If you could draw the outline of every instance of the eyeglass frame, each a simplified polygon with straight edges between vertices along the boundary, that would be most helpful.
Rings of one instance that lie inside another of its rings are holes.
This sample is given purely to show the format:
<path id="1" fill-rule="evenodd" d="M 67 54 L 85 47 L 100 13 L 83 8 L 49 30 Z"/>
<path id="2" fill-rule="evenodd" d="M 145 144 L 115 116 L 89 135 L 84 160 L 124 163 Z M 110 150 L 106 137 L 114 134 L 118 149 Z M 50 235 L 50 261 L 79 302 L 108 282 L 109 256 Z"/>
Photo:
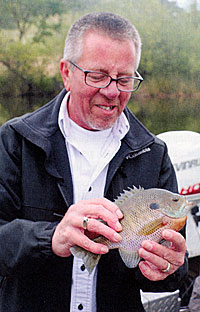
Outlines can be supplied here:
<path id="1" fill-rule="evenodd" d="M 67 60 L 68 62 L 80 70 L 85 74 L 85 84 L 91 87 L 97 88 L 99 89 L 103 89 L 107 87 L 111 84 L 112 81 L 115 81 L 116 83 L 117 89 L 121 92 L 133 92 L 137 91 L 140 85 L 144 79 L 143 78 L 139 73 L 138 71 L 134 72 L 138 75 L 138 77 L 132 76 L 123 76 L 118 78 L 114 78 L 111 76 L 105 73 L 100 72 L 91 70 L 86 70 L 82 68 L 78 65 L 72 61 L 71 60 Z M 100 87 L 95 86 L 91 85 L 86 82 L 86 78 L 88 73 L 96 73 L 103 74 L 108 77 L 110 77 L 110 81 L 108 82 L 106 86 Z M 118 81 L 121 79 L 125 79 L 123 78 L 130 78 L 135 79 L 139 81 L 138 85 L 134 89 L 130 91 L 126 90 L 123 90 L 119 89 L 118 85 Z"/>

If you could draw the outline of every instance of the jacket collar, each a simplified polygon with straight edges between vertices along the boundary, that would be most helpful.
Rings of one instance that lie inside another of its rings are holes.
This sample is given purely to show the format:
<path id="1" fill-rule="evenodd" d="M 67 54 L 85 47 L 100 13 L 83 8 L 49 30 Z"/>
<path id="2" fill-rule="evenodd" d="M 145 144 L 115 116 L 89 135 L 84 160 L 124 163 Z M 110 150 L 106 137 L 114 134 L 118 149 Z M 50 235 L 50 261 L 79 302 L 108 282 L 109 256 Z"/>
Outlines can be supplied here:
<path id="1" fill-rule="evenodd" d="M 58 125 L 58 117 L 60 104 L 67 91 L 63 90 L 57 97 L 50 102 L 33 112 L 14 119 L 11 123 L 11 127 L 12 127 L 21 135 L 32 143 L 44 150 L 48 158 L 51 152 L 51 148 L 52 146 L 51 141 L 54 141 L 54 137 L 59 130 Z"/>
<path id="2" fill-rule="evenodd" d="M 66 192 L 69 194 L 63 194 L 64 198 L 68 200 L 68 204 L 73 203 L 73 189 L 69 161 L 67 161 L 65 142 L 58 125 L 58 116 L 61 103 L 66 93 L 65 88 L 57 97 L 50 102 L 34 112 L 15 119 L 11 122 L 11 126 L 26 139 L 42 149 L 46 155 L 46 159 L 45 166 L 47 171 L 52 175 L 56 177 L 60 180 L 59 185 L 62 193 Z M 140 152 L 154 142 L 154 137 L 132 113 L 126 107 L 125 113 L 130 125 L 130 129 L 122 141 L 122 144 L 120 149 L 113 159 L 110 164 L 107 178 L 106 189 L 107 189 L 113 176 L 123 161 L 128 155 Z"/>
<path id="3" fill-rule="evenodd" d="M 58 125 L 58 116 L 61 103 L 66 93 L 64 88 L 59 95 L 54 99 L 50 102 L 31 114 L 27 114 L 21 117 L 14 119 L 16 120 L 12 123 L 12 127 L 23 136 L 34 144 L 40 146 L 48 155 L 50 146 L 49 145 L 49 141 L 51 141 L 51 137 L 59 130 Z M 130 111 L 128 108 L 125 108 L 125 113 L 130 125 L 130 129 L 126 136 L 125 135 L 124 142 L 129 146 L 132 151 L 137 151 L 144 148 L 150 144 L 154 141 L 154 137 L 134 115 Z"/>
<path id="4" fill-rule="evenodd" d="M 11 122 L 11 126 L 23 137 L 29 141 L 43 150 L 46 154 L 45 167 L 48 173 L 58 179 L 58 186 L 68 207 L 73 201 L 73 190 L 71 174 L 65 143 L 63 136 L 60 131 L 58 125 L 58 115 L 61 102 L 67 91 L 63 90 L 57 97 L 50 102 L 34 112 L 15 119 Z"/>
<path id="5" fill-rule="evenodd" d="M 141 150 L 153 143 L 155 139 L 155 136 L 146 129 L 145 127 L 127 107 L 126 106 L 125 111 L 124 111 L 128 120 L 130 125 L 130 129 L 126 136 L 125 135 L 124 142 L 129 146 L 133 153 Z"/>
<path id="6" fill-rule="evenodd" d="M 64 162 L 60 158 L 66 157 L 65 144 L 63 137 L 58 126 L 58 116 L 61 103 L 66 93 L 64 88 L 59 95 L 53 100 L 34 112 L 15 119 L 11 122 L 11 126 L 25 138 L 46 152 L 46 162 L 49 173 L 57 177 L 62 177 L 63 170 L 60 164 Z M 130 125 L 130 129 L 122 141 L 122 144 L 120 149 L 111 162 L 111 167 L 113 166 L 112 162 L 116 163 L 130 154 L 140 152 L 153 143 L 155 138 L 134 115 L 130 112 L 129 108 L 125 108 L 125 113 Z M 57 153 L 59 144 L 63 146 L 59 148 L 60 153 Z M 55 162 L 57 159 L 57 166 L 55 166 Z"/>

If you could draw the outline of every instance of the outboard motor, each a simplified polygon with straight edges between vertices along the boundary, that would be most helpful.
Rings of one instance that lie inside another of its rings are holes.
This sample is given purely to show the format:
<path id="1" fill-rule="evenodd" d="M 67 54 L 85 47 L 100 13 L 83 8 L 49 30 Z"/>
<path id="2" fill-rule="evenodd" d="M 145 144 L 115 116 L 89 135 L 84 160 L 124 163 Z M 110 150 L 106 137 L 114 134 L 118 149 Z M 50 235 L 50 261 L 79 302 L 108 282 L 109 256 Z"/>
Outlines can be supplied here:
<path id="1" fill-rule="evenodd" d="M 193 284 L 195 279 L 200 273 L 200 133 L 189 131 L 169 131 L 158 135 L 158 137 L 166 143 L 171 160 L 174 166 L 177 177 L 179 193 L 186 196 L 188 200 L 193 202 L 194 206 L 188 214 L 187 218 L 186 233 L 186 237 L 187 249 L 189 253 L 189 268 L 188 279 L 184 288 L 181 292 L 182 303 L 187 305 L 192 291 Z M 186 308 L 184 311 L 189 311 Z"/>

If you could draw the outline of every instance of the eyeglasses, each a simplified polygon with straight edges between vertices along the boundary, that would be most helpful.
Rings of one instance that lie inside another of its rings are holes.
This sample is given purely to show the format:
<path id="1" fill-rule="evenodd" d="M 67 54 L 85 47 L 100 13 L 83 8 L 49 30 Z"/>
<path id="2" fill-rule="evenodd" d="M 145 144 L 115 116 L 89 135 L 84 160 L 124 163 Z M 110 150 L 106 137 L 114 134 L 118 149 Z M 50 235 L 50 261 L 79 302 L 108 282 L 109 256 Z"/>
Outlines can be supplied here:
<path id="1" fill-rule="evenodd" d="M 133 92 L 137 90 L 143 80 L 142 76 L 136 71 L 137 77 L 131 76 L 123 76 L 116 79 L 105 73 L 89 70 L 85 70 L 73 62 L 71 61 L 67 61 L 77 68 L 82 71 L 85 75 L 85 83 L 89 86 L 97 88 L 105 88 L 109 86 L 112 81 L 116 81 L 116 84 L 119 91 L 128 92 Z"/>

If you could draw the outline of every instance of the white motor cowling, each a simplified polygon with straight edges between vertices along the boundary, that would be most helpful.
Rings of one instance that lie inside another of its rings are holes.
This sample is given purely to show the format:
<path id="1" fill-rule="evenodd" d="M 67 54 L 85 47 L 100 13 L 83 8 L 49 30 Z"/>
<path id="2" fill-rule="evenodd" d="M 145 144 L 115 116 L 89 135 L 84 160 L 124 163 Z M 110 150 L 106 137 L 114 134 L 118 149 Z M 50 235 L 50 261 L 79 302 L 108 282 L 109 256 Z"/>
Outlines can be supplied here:
<path id="1" fill-rule="evenodd" d="M 181 194 L 187 196 L 187 199 L 193 202 L 195 206 L 200 207 L 200 134 L 196 132 L 188 131 L 170 131 L 159 134 L 158 137 L 166 143 L 168 148 L 169 155 L 174 166 L 177 177 L 179 192 Z M 198 220 L 200 220 L 200 213 L 198 207 L 192 217 L 191 213 L 188 214 L 188 220 L 186 230 L 186 240 L 189 253 L 189 257 L 194 257 L 200 255 L 200 226 Z"/>

